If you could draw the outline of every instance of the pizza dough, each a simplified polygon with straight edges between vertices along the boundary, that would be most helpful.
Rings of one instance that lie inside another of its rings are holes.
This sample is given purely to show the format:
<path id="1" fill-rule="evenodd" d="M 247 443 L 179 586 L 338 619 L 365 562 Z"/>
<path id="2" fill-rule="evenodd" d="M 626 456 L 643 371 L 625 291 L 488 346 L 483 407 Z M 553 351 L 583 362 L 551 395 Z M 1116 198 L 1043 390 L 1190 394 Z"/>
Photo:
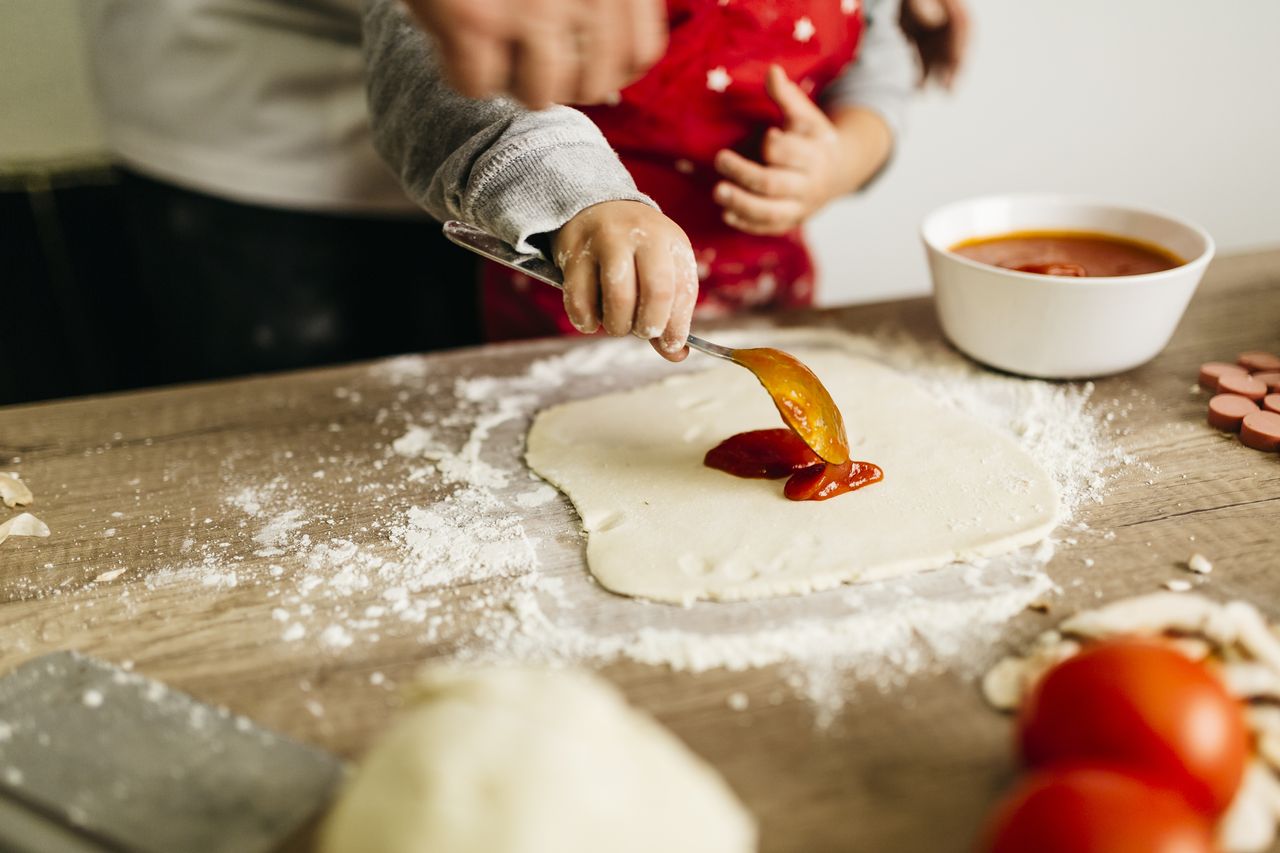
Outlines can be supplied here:
<path id="1" fill-rule="evenodd" d="M 727 364 L 697 374 L 682 374 L 646 387 L 552 407 L 537 415 L 527 438 L 527 461 L 534 471 L 569 495 L 584 522 L 589 568 L 604 587 L 626 595 L 687 604 L 699 599 L 738 600 L 801 593 L 939 567 L 955 560 L 1002 553 L 1042 540 L 1054 527 L 1059 504 L 1052 479 L 1012 438 L 933 399 L 906 376 L 873 361 L 838 352 L 797 353 L 821 377 L 845 416 L 853 458 L 881 465 L 885 481 L 824 502 L 792 502 L 783 497 L 783 481 L 741 479 L 703 466 L 705 451 L 736 432 L 781 426 L 769 396 L 747 370 Z"/>
<path id="2" fill-rule="evenodd" d="M 441 670 L 429 674 L 412 706 L 371 752 L 339 800 L 322 831 L 320 853 L 680 853 L 748 853 L 755 850 L 755 824 L 719 776 L 653 720 L 629 707 L 616 689 L 584 673 L 499 669 L 468 672 Z"/>

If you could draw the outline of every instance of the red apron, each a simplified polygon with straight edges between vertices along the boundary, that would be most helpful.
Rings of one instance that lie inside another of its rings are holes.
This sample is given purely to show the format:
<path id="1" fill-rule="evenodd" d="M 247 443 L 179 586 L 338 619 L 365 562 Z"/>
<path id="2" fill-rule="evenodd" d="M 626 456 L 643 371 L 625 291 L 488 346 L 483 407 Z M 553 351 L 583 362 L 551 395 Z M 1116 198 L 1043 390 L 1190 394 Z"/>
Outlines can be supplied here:
<path id="1" fill-rule="evenodd" d="M 700 282 L 697 316 L 709 316 L 751 309 L 784 309 L 811 305 L 815 270 L 799 229 L 780 236 L 751 236 L 726 225 L 711 192 L 720 178 L 712 163 L 718 150 L 729 147 L 758 162 L 765 129 L 782 124 L 782 112 L 766 93 L 764 81 L 769 64 L 777 63 L 810 94 L 823 91 L 854 57 L 863 26 L 861 3 L 853 0 L 668 0 L 670 35 L 667 53 L 645 76 L 622 91 L 619 103 L 581 108 L 598 125 L 642 190 L 685 230 L 696 253 Z M 497 265 L 488 265 L 483 278 L 484 322 L 488 339 L 499 340 L 572 333 L 559 292 Z"/>

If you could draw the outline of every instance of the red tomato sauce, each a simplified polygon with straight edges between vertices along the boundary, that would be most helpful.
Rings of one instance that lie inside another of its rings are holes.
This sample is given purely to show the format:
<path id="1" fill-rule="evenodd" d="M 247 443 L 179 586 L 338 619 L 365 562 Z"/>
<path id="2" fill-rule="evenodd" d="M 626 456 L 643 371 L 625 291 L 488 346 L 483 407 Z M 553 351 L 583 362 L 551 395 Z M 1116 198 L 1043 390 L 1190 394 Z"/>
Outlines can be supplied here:
<path id="1" fill-rule="evenodd" d="M 1156 245 L 1103 233 L 1079 231 L 1021 231 L 963 241 L 950 247 L 950 251 L 980 263 L 1034 274 L 1071 277 L 1109 277 L 1139 275 L 1167 270 L 1182 265 L 1184 261 L 1172 253 Z"/>
<path id="2" fill-rule="evenodd" d="M 707 466 L 742 478 L 789 479 L 784 488 L 784 495 L 791 500 L 824 500 L 882 481 L 884 476 L 882 469 L 872 463 L 850 460 L 838 465 L 826 463 L 789 429 L 777 428 L 735 434 L 707 452 L 703 462 Z"/>

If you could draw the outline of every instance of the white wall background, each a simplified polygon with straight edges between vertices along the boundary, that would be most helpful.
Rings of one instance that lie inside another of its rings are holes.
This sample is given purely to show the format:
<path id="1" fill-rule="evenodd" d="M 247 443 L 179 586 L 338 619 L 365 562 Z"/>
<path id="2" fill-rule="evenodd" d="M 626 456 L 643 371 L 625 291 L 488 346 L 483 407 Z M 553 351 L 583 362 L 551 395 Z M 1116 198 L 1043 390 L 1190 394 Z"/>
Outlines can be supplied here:
<path id="1" fill-rule="evenodd" d="M 865 194 L 834 204 L 813 221 L 810 232 L 822 271 L 821 300 L 829 304 L 928 292 L 927 272 L 917 237 L 918 222 L 935 206 L 965 197 L 1003 191 L 1069 191 L 1145 204 L 1186 216 L 1208 229 L 1224 251 L 1280 244 L 1280 0 L 970 0 L 976 22 L 970 60 L 953 96 L 931 95 L 918 101 L 891 171 Z"/>
<path id="2" fill-rule="evenodd" d="M 1166 208 L 1205 225 L 1226 251 L 1280 243 L 1280 0 L 971 0 L 976 25 L 969 64 L 953 95 L 932 94 L 918 100 L 892 170 L 868 192 L 833 205 L 812 223 L 811 232 L 823 274 L 822 300 L 831 304 L 927 292 L 928 282 L 916 232 L 920 219 L 938 204 L 972 195 L 1015 190 L 1071 191 Z M 0 165 L 20 159 L 53 158 L 99 151 L 102 143 L 87 92 L 80 27 L 73 0 L 0 0 Z"/>
<path id="3" fill-rule="evenodd" d="M 0 168 L 16 162 L 49 161 L 100 155 L 104 144 L 91 99 L 81 24 L 74 0 L 0 0 Z"/>

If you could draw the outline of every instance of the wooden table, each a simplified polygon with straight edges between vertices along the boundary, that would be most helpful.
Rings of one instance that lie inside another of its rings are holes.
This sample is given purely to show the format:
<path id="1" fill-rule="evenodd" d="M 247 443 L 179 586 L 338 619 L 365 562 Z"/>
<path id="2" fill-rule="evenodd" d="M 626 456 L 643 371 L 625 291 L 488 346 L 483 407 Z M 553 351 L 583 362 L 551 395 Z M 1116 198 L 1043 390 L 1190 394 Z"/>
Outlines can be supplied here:
<path id="1" fill-rule="evenodd" d="M 291 555 L 258 557 L 243 513 L 228 507 L 228 490 L 278 476 L 345 509 L 307 520 L 302 532 L 345 537 L 370 548 L 391 548 L 377 526 L 390 510 L 420 499 L 411 486 L 380 484 L 383 503 L 363 499 L 357 487 L 393 477 L 372 467 L 404 422 L 377 423 L 380 408 L 398 412 L 396 388 L 371 382 L 371 367 L 360 365 L 141 393 L 0 409 L 0 469 L 18 469 L 38 496 L 33 508 L 56 532 L 47 540 L 12 539 L 0 547 L 0 669 L 55 649 L 74 648 L 113 661 L 133 660 L 136 670 L 351 758 L 366 748 L 394 710 L 396 692 L 368 683 L 375 670 L 393 684 L 407 680 L 422 662 L 448 654 L 449 638 L 424 646 L 409 633 L 326 653 L 310 642 L 284 642 L 270 611 L 278 602 L 267 564 L 290 566 Z M 861 690 L 833 727 L 818 731 L 807 703 L 789 696 L 776 704 L 754 699 L 777 692 L 779 673 L 773 668 L 691 675 L 620 661 L 602 672 L 722 771 L 760 820 L 766 851 L 964 851 L 987 806 L 1012 775 L 1008 721 L 984 707 L 971 677 L 948 672 L 921 676 L 892 691 Z M 1252 599 L 1273 617 L 1280 616 L 1280 457 L 1261 455 L 1202 427 L 1206 397 L 1189 393 L 1199 363 L 1250 348 L 1280 349 L 1280 251 L 1216 260 L 1173 341 L 1159 358 L 1136 371 L 1098 382 L 1096 399 L 1132 399 L 1136 404 L 1119 438 L 1126 449 L 1154 467 L 1122 470 L 1102 502 L 1078 515 L 1094 533 L 1060 546 L 1048 570 L 1063 589 L 1049 615 L 1027 611 L 1009 623 L 1000 644 L 972 652 L 985 665 L 1076 608 L 1157 588 L 1196 549 L 1212 557 L 1211 594 Z M 851 331 L 870 330 L 891 319 L 924 338 L 939 335 L 928 301 L 915 300 L 818 312 Z M 418 364 L 444 380 L 500 363 L 510 366 L 569 347 L 564 341 L 427 356 Z M 146 578 L 212 552 L 235 566 L 240 582 L 205 585 L 198 574 L 148 585 Z M 731 690 L 754 698 L 746 711 L 730 711 L 724 702 Z M 116 569 L 127 570 L 109 582 L 92 580 Z M 459 595 L 483 594 L 483 583 Z"/>

